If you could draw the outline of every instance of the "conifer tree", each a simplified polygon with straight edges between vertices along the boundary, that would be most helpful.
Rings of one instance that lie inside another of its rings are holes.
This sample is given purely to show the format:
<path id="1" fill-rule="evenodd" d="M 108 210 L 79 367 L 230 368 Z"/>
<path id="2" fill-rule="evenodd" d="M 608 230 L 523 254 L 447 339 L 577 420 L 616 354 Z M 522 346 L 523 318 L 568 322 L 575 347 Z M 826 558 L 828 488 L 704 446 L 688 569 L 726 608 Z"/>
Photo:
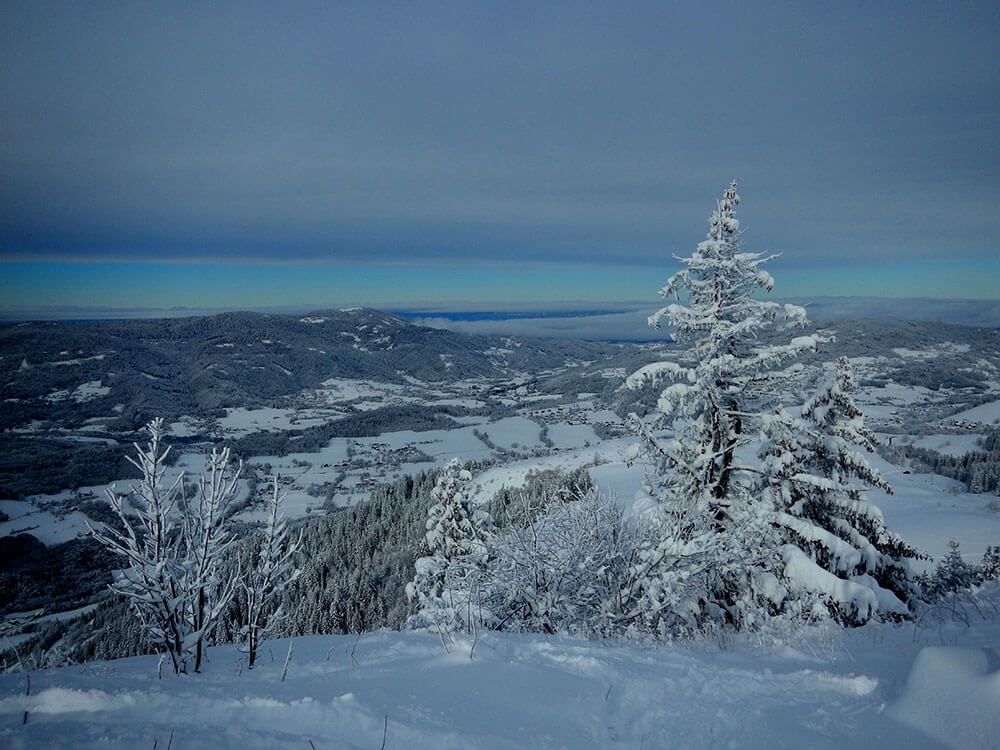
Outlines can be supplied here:
<path id="1" fill-rule="evenodd" d="M 416 603 L 417 612 L 408 620 L 411 627 L 428 627 L 444 633 L 468 626 L 472 592 L 469 587 L 474 581 L 475 573 L 485 561 L 487 551 L 484 538 L 491 520 L 486 510 L 472 503 L 471 473 L 462 467 L 458 459 L 453 459 L 441 472 L 432 493 L 434 504 L 430 507 L 426 524 L 425 544 L 428 554 L 416 560 L 414 578 L 407 587 L 407 596 Z"/>
<path id="2" fill-rule="evenodd" d="M 893 489 L 864 458 L 863 452 L 873 452 L 877 444 L 875 436 L 864 424 L 863 414 L 853 401 L 854 379 L 849 361 L 841 356 L 832 373 L 794 416 L 782 410 L 763 421 L 761 448 L 762 490 L 774 505 L 774 524 L 780 532 L 781 552 L 780 568 L 775 571 L 787 588 L 788 601 L 780 603 L 811 617 L 821 614 L 816 607 L 824 607 L 832 617 L 846 624 L 861 624 L 873 616 L 906 617 L 916 589 L 907 561 L 922 555 L 887 528 L 881 511 L 864 497 L 864 488 L 878 488 L 891 495 Z"/>
<path id="3" fill-rule="evenodd" d="M 661 611 L 680 605 L 694 620 L 709 618 L 738 623 L 761 540 L 769 528 L 749 489 L 757 469 L 739 464 L 737 451 L 749 442 L 749 425 L 758 420 L 774 388 L 776 366 L 816 346 L 822 338 L 815 335 L 797 337 L 784 344 L 761 343 L 761 336 L 770 331 L 807 322 L 803 308 L 760 300 L 755 295 L 773 289 L 773 278 L 762 267 L 775 256 L 742 251 L 740 224 L 734 213 L 740 200 L 733 182 L 710 217 L 708 235 L 689 257 L 678 259 L 685 267 L 669 278 L 659 295 L 674 300 L 649 318 L 653 327 L 669 322 L 675 339 L 690 346 L 690 361 L 684 366 L 668 360 L 645 366 L 626 381 L 631 389 L 666 381 L 653 414 L 645 419 L 630 415 L 632 427 L 641 437 L 647 458 L 654 468 L 649 491 L 662 505 L 660 544 L 646 551 L 643 573 L 654 601 L 662 602 Z M 656 593 L 670 590 L 679 576 L 691 593 L 683 602 L 666 602 Z"/>
<path id="4" fill-rule="evenodd" d="M 969 588 L 977 583 L 977 571 L 975 567 L 966 563 L 960 550 L 960 545 L 955 539 L 951 539 L 948 544 L 948 552 L 938 563 L 934 572 L 929 581 L 926 592 L 932 600 L 960 590 Z"/>
<path id="5" fill-rule="evenodd" d="M 983 581 L 1000 580 L 1000 546 L 988 546 L 985 550 L 980 568 L 980 576 Z"/>

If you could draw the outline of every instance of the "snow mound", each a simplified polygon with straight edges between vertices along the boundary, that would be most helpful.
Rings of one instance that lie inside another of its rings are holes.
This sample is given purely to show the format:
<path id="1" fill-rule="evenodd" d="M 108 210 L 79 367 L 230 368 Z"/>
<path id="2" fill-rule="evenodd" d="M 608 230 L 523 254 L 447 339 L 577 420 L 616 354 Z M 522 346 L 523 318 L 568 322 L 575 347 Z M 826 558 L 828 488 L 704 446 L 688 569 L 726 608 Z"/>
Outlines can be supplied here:
<path id="1" fill-rule="evenodd" d="M 996 649 L 953 647 L 925 647 L 916 657 L 902 696 L 890 709 L 890 714 L 900 721 L 933 737 L 950 748 L 978 748 L 995 747 L 1000 738 L 1000 653 Z"/>

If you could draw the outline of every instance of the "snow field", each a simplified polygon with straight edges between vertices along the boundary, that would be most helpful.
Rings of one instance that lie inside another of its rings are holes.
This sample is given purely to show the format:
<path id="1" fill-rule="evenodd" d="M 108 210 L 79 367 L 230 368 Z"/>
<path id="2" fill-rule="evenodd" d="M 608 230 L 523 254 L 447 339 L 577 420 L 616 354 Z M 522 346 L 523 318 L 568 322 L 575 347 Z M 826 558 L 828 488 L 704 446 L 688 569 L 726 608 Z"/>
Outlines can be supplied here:
<path id="1" fill-rule="evenodd" d="M 983 436 L 979 434 L 936 434 L 923 436 L 911 439 L 903 438 L 903 442 L 922 448 L 930 449 L 945 455 L 960 457 L 967 453 L 982 450 L 979 442 Z"/>
<path id="2" fill-rule="evenodd" d="M 11 748 L 125 748 L 165 746 L 171 734 L 176 748 L 309 748 L 379 748 L 385 727 L 385 748 L 708 748 L 712 747 L 863 748 L 987 748 L 1000 731 L 1000 673 L 986 649 L 1000 641 L 1000 624 L 980 623 L 971 628 L 916 634 L 911 627 L 869 626 L 858 631 L 815 633 L 812 647 L 799 644 L 769 651 L 742 646 L 722 651 L 707 644 L 648 647 L 543 636 L 484 633 L 477 642 L 458 638 L 446 653 L 436 635 L 382 631 L 362 636 L 320 636 L 296 638 L 286 681 L 281 676 L 289 640 L 264 643 L 262 660 L 253 673 L 241 668 L 242 656 L 231 646 L 213 647 L 205 674 L 157 679 L 156 656 L 64 668 L 32 675 L 32 695 L 26 695 L 24 674 L 0 675 L 0 745 Z M 927 639 L 962 637 L 961 647 L 924 646 Z"/>
<path id="3" fill-rule="evenodd" d="M 226 437 L 239 437 L 259 431 L 279 431 L 305 428 L 320 425 L 328 421 L 344 416 L 344 412 L 332 410 L 305 410 L 270 408 L 245 409 L 241 407 L 226 409 L 226 416 L 218 419 L 218 425 Z"/>
<path id="4" fill-rule="evenodd" d="M 949 417 L 949 421 L 962 421 L 975 422 L 986 425 L 993 425 L 1000 422 L 1000 399 L 972 408 Z"/>
<path id="5" fill-rule="evenodd" d="M 116 483 L 82 487 L 75 491 L 67 490 L 54 494 L 31 496 L 22 501 L 10 500 L 0 500 L 0 508 L 10 517 L 9 521 L 0 523 L 0 537 L 29 532 L 47 546 L 60 543 L 89 534 L 86 515 L 78 510 L 64 513 L 57 510 L 66 504 L 74 502 L 76 498 L 92 499 L 98 502 L 107 503 L 105 491 L 115 484 L 122 490 L 131 486 L 133 480 L 126 479 Z M 193 481 L 205 469 L 206 457 L 203 453 L 181 453 L 175 464 L 167 467 L 164 475 L 166 483 L 171 483 L 183 472 L 189 481 Z M 241 498 L 246 492 L 245 482 L 241 490 Z"/>
<path id="6" fill-rule="evenodd" d="M 871 490 L 866 493 L 868 499 L 882 510 L 889 528 L 924 552 L 938 560 L 947 553 L 947 544 L 950 538 L 957 539 L 961 544 L 963 555 L 967 560 L 978 562 L 987 547 L 1000 542 L 1000 514 L 990 511 L 986 506 L 992 496 L 968 494 L 960 482 L 933 474 L 905 474 L 903 469 L 888 462 L 876 455 L 867 455 L 868 460 L 893 487 L 894 493 L 890 496 L 879 490 Z M 916 562 L 914 568 L 933 567 L 933 562 Z"/>
<path id="7" fill-rule="evenodd" d="M 87 516 L 78 511 L 57 515 L 27 502 L 17 501 L 0 501 L 0 507 L 11 519 L 0 524 L 0 537 L 26 533 L 30 534 L 47 546 L 64 542 L 88 534 L 88 529 L 86 525 Z"/>

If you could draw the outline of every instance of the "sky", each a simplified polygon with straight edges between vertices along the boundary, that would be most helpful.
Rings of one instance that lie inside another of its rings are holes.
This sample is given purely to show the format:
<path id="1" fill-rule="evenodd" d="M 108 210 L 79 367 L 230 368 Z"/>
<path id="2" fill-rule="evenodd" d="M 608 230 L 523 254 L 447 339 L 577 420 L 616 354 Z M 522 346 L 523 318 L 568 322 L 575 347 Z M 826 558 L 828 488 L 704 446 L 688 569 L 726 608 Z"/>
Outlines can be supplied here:
<path id="1" fill-rule="evenodd" d="M 35 0 L 0 4 L 0 310 L 56 308 L 255 308 L 360 303 L 381 306 L 485 304 L 530 305 L 648 300 L 703 236 L 715 200 L 732 178 L 739 179 L 746 249 L 783 253 L 772 267 L 779 295 L 1000 299 L 1000 67 L 996 63 L 1000 8 L 996 3 L 330 3 L 52 3 Z"/>

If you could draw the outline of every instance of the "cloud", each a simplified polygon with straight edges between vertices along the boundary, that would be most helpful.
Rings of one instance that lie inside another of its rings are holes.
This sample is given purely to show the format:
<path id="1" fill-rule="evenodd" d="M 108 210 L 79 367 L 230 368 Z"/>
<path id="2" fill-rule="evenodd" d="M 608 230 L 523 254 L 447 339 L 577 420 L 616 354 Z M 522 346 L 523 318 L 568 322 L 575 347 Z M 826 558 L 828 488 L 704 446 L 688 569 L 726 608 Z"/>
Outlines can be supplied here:
<path id="1" fill-rule="evenodd" d="M 663 341 L 669 339 L 669 329 L 657 330 L 648 327 L 648 316 L 656 310 L 655 304 L 640 302 L 618 303 L 618 310 L 596 310 L 585 302 L 554 303 L 543 308 L 538 305 L 482 302 L 462 305 L 459 313 L 439 303 L 415 304 L 402 311 L 387 303 L 375 307 L 403 316 L 417 324 L 469 334 L 540 337 L 633 342 Z M 988 300 L 853 297 L 810 297 L 777 299 L 805 306 L 812 321 L 820 323 L 854 319 L 895 319 L 934 322 L 1000 329 L 1000 302 Z M 188 307 L 129 307 L 50 305 L 0 308 L 0 319 L 9 321 L 153 318 L 183 317 L 214 314 L 245 309 L 241 307 L 192 308 Z M 326 308 L 321 305 L 252 306 L 256 312 L 299 315 Z M 356 306 L 344 303 L 341 307 Z"/>
<path id="2" fill-rule="evenodd" d="M 668 339 L 667 332 L 652 330 L 648 324 L 648 317 L 651 311 L 630 311 L 618 313 L 554 318 L 549 317 L 490 320 L 455 320 L 439 317 L 414 318 L 414 323 L 471 334 L 479 334 L 598 340 L 637 341 L 662 341 Z"/>
<path id="3" fill-rule="evenodd" d="M 646 342 L 666 340 L 670 331 L 650 329 L 647 318 L 656 309 L 649 305 L 643 308 L 599 315 L 583 314 L 576 316 L 481 320 L 455 320 L 444 317 L 414 317 L 414 323 L 472 334 L 525 336 Z M 996 328 L 1000 328 L 1000 302 L 986 300 L 892 299 L 864 297 L 847 297 L 825 298 L 820 297 L 779 300 L 805 306 L 811 320 L 818 323 L 865 318 L 910 320 Z"/>
<path id="4" fill-rule="evenodd" d="M 445 9 L 337 5 L 277 10 L 269 4 L 134 5 L 66 4 L 55 13 L 45 4 L 25 3 L 3 9 L 4 44 L 0 46 L 0 93 L 5 109 L 0 141 L 0 256 L 12 258 L 420 261 L 470 259 L 508 265 L 529 260 L 647 265 L 697 242 L 714 199 L 733 175 L 743 180 L 748 242 L 827 262 L 996 256 L 1000 226 L 995 204 L 1000 178 L 1000 154 L 994 146 L 1000 94 L 995 58 L 997 15 L 977 6 L 803 7 L 680 6 L 648 2 L 619 7 L 468 3 Z"/>

